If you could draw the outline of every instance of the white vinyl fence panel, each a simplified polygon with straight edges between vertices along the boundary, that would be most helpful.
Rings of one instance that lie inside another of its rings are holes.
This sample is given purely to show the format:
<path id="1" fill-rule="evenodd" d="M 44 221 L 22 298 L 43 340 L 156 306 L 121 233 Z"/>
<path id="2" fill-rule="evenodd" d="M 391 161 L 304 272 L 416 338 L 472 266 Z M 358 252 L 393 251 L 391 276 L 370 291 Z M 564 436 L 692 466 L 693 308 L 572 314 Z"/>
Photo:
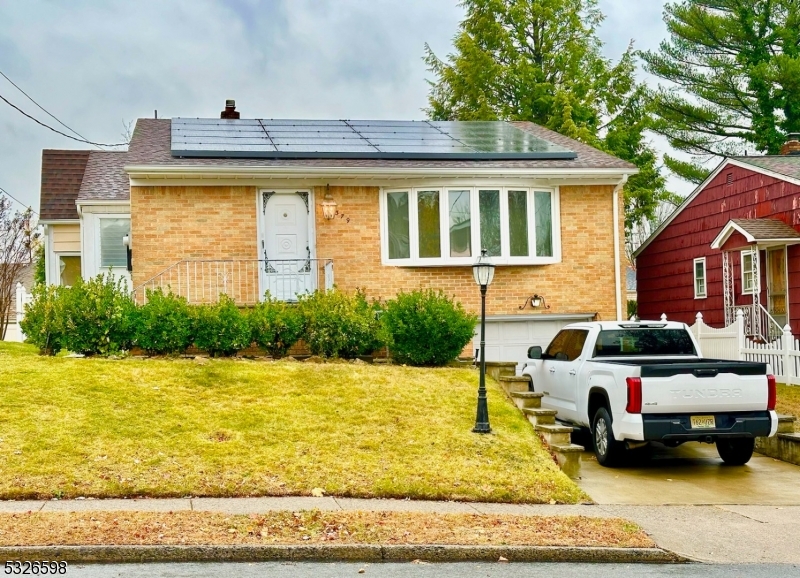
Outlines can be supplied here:
<path id="1" fill-rule="evenodd" d="M 756 342 L 745 335 L 745 327 L 743 313 L 740 309 L 736 315 L 736 321 L 730 326 L 723 328 L 712 328 L 705 324 L 701 313 L 697 314 L 696 322 L 690 329 L 700 345 L 701 351 L 704 357 L 723 359 L 752 361 L 768 364 L 779 382 L 794 385 L 800 385 L 800 341 L 794 337 L 788 324 L 784 328 L 781 336 L 771 342 Z"/>

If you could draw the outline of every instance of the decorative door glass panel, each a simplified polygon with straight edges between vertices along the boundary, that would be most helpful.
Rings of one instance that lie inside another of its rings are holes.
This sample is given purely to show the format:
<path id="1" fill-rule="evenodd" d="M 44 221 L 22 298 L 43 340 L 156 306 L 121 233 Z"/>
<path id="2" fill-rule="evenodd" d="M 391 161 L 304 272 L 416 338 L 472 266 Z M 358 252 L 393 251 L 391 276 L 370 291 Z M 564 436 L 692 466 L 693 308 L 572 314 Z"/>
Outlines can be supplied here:
<path id="1" fill-rule="evenodd" d="M 100 239 L 101 267 L 105 268 L 110 267 L 127 267 L 127 254 L 125 246 L 123 244 L 123 236 L 130 234 L 130 219 L 116 219 L 100 218 Z"/>

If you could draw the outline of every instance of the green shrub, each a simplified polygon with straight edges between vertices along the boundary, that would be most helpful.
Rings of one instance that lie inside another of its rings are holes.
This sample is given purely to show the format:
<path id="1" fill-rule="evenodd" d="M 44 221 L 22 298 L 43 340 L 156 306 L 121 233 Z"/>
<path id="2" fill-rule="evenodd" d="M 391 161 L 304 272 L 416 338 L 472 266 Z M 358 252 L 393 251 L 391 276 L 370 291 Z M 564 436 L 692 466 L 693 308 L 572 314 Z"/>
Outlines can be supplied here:
<path id="1" fill-rule="evenodd" d="M 193 307 L 193 315 L 192 332 L 194 336 L 194 343 L 196 347 L 207 352 L 212 356 L 231 356 L 251 345 L 250 330 L 247 318 L 239 309 L 231 298 L 223 294 L 220 298 L 219 302 L 213 305 L 201 305 Z"/>
<path id="2" fill-rule="evenodd" d="M 192 342 L 192 319 L 189 306 L 183 297 L 176 296 L 170 292 L 165 294 L 161 288 L 146 291 L 146 303 L 139 308 L 136 322 L 136 341 L 137 345 L 151 354 L 171 354 L 184 352 Z"/>
<path id="3" fill-rule="evenodd" d="M 62 349 L 87 355 L 101 354 L 106 355 L 130 349 L 133 343 L 136 321 L 136 306 L 129 293 L 126 280 L 122 278 L 115 279 L 113 275 L 101 274 L 87 281 L 80 279 L 71 287 L 61 289 L 60 296 L 61 307 L 56 309 L 60 316 L 63 332 L 60 340 Z"/>
<path id="4" fill-rule="evenodd" d="M 363 293 L 357 292 L 350 296 L 336 289 L 326 291 L 316 291 L 312 294 L 301 296 L 299 306 L 304 319 L 305 327 L 303 337 L 312 353 L 319 356 L 350 358 L 370 353 L 383 345 L 381 326 L 376 317 L 376 308 L 368 303 Z"/>
<path id="5" fill-rule="evenodd" d="M 273 299 L 267 291 L 265 300 L 254 307 L 248 315 L 251 331 L 252 341 L 265 350 L 274 357 L 281 357 L 285 356 L 290 347 L 295 344 L 302 335 L 304 322 L 302 314 L 298 307 Z"/>
<path id="6" fill-rule="evenodd" d="M 465 345 L 472 339 L 477 322 L 477 317 L 466 312 L 461 304 L 450 299 L 441 291 L 425 290 L 417 290 L 409 293 L 399 293 L 395 299 L 388 302 L 385 312 L 381 318 L 389 338 L 388 346 L 393 359 L 401 363 L 424 366 L 441 366 L 454 359 L 461 353 Z"/>
<path id="7" fill-rule="evenodd" d="M 627 300 L 627 319 L 631 319 L 631 317 L 638 316 L 638 300 Z"/>
<path id="8" fill-rule="evenodd" d="M 33 300 L 25 306 L 25 316 L 20 322 L 20 326 L 26 337 L 26 341 L 38 347 L 42 354 L 54 355 L 60 351 L 63 334 L 63 314 L 60 310 L 63 304 L 61 297 L 64 288 L 52 285 L 36 284 L 33 290 Z"/>

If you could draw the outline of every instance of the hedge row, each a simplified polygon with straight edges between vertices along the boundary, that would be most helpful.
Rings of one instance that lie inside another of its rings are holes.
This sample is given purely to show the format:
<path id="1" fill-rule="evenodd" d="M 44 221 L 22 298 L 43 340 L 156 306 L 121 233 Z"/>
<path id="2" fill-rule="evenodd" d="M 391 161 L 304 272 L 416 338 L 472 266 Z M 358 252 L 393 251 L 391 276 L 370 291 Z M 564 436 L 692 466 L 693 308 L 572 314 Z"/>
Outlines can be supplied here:
<path id="1" fill-rule="evenodd" d="M 243 311 L 227 296 L 221 295 L 218 304 L 191 305 L 183 298 L 160 289 L 148 291 L 145 305 L 137 305 L 131 298 L 124 281 L 100 275 L 87 281 L 79 280 L 73 287 L 39 286 L 34 291 L 34 300 L 28 305 L 21 326 L 29 341 L 50 355 L 66 350 L 87 355 L 107 355 L 127 351 L 136 345 L 151 354 L 179 354 L 193 346 L 214 356 L 230 356 L 254 344 L 276 357 L 284 356 L 298 340 L 303 339 L 312 354 L 328 357 L 352 358 L 370 353 L 386 345 L 397 362 L 415 365 L 442 365 L 455 358 L 472 337 L 476 318 L 442 293 L 430 290 L 402 293 L 384 305 L 368 302 L 363 293 L 347 294 L 337 290 L 319 291 L 301 296 L 298 304 L 288 304 L 266 295 L 264 302 Z"/>

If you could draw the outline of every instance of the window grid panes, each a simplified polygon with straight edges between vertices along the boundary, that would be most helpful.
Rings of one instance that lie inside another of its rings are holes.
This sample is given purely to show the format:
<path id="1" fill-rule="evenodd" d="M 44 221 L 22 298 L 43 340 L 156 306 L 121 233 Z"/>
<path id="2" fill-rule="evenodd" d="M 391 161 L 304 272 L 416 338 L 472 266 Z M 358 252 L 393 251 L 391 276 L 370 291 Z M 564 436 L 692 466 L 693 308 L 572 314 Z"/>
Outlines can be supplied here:
<path id="1" fill-rule="evenodd" d="M 535 205 L 536 250 L 536 256 L 545 256 L 549 257 L 553 255 L 552 228 L 552 205 L 551 194 L 548 192 L 537 191 L 534 193 Z"/>
<path id="2" fill-rule="evenodd" d="M 410 251 L 409 200 L 409 192 L 396 192 L 387 194 L 388 238 L 388 250 L 390 259 L 408 259 L 411 255 Z"/>
<path id="3" fill-rule="evenodd" d="M 418 224 L 419 258 L 432 258 L 441 256 L 440 204 L 440 195 L 439 191 L 420 191 L 417 195 L 418 217 Z"/>
<path id="4" fill-rule="evenodd" d="M 471 195 L 469 190 L 449 190 L 448 196 L 449 230 L 450 252 L 450 257 L 471 257 L 471 216 L 470 199 Z"/>
<path id="5" fill-rule="evenodd" d="M 742 292 L 748 294 L 752 294 L 755 289 L 755 276 L 754 265 L 755 263 L 752 252 L 748 251 L 741 254 L 742 280 Z"/>
<path id="6" fill-rule="evenodd" d="M 705 297 L 706 295 L 705 263 L 705 259 L 699 259 L 694 262 L 695 291 L 695 297 Z"/>
<path id="7" fill-rule="evenodd" d="M 438 188 L 416 188 L 383 192 L 384 258 L 399 265 L 426 265 L 470 264 L 483 248 L 499 264 L 548 264 L 560 260 L 558 241 L 557 200 L 553 191 L 518 188 L 448 187 Z"/>
<path id="8" fill-rule="evenodd" d="M 488 256 L 500 256 L 502 252 L 501 239 L 500 190 L 479 190 L 479 205 L 481 250 L 485 249 Z"/>
<path id="9" fill-rule="evenodd" d="M 123 237 L 130 233 L 130 219 L 100 219 L 100 237 L 101 267 L 127 267 L 127 252 L 123 242 Z"/>
<path id="10" fill-rule="evenodd" d="M 512 190 L 508 192 L 508 212 L 509 234 L 510 256 L 529 256 L 528 216 L 527 206 L 528 196 L 527 190 L 518 191 Z"/>

